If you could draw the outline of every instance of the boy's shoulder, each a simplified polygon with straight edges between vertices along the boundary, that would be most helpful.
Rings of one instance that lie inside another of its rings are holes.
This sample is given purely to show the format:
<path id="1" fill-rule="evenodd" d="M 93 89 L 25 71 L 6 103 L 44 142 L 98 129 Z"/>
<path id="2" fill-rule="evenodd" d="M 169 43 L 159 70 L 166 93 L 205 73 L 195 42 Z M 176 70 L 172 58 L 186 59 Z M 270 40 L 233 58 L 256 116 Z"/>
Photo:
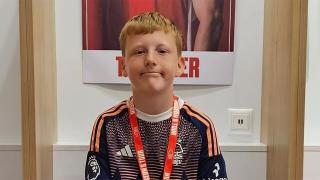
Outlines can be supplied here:
<path id="1" fill-rule="evenodd" d="M 108 117 L 113 117 L 119 115 L 123 112 L 128 108 L 127 101 L 128 100 L 124 100 L 122 101 L 110 108 L 104 111 L 97 117 L 97 122 L 100 119 L 104 119 Z"/>
<path id="2" fill-rule="evenodd" d="M 184 102 L 182 108 L 185 112 L 184 114 L 193 118 L 194 119 L 206 124 L 208 123 L 205 123 L 209 121 L 212 122 L 211 118 L 196 107 L 187 102 Z"/>
<path id="3" fill-rule="evenodd" d="M 207 150 L 205 154 L 209 157 L 214 156 L 212 155 L 217 155 L 221 154 L 221 152 L 218 143 L 216 130 L 212 120 L 204 113 L 197 108 L 185 102 L 182 107 L 182 109 L 181 113 L 185 120 L 188 121 L 194 125 L 198 130 L 198 131 L 201 135 L 204 142 L 205 148 L 203 148 Z"/>

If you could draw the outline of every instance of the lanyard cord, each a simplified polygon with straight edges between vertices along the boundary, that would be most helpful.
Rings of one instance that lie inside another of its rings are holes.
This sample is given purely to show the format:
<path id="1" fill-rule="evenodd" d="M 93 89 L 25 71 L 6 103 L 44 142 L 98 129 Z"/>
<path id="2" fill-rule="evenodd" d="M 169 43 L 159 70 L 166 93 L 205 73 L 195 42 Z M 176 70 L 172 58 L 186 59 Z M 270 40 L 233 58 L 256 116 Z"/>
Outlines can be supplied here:
<path id="1" fill-rule="evenodd" d="M 133 102 L 133 98 L 131 97 L 129 101 L 129 117 L 132 131 L 132 135 L 134 139 L 134 143 L 138 161 L 139 167 L 142 177 L 143 180 L 150 180 L 149 171 L 148 173 L 147 163 L 145 155 L 142 141 L 139 129 L 139 127 L 135 110 Z M 163 179 L 164 180 L 169 180 L 171 175 L 173 162 L 174 158 L 174 155 L 176 147 L 176 143 L 178 134 L 179 118 L 179 110 L 177 98 L 175 95 L 173 98 L 174 101 L 173 106 L 172 120 L 168 142 L 167 152 L 164 166 Z"/>

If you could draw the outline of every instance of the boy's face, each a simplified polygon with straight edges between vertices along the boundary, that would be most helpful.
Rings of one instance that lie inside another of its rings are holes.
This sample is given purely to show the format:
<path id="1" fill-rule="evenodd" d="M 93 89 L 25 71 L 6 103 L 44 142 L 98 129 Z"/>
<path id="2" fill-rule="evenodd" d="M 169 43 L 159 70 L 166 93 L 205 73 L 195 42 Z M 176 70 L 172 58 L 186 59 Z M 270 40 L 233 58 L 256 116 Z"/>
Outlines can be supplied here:
<path id="1" fill-rule="evenodd" d="M 128 36 L 126 40 L 125 55 L 125 60 L 123 68 L 124 76 L 128 76 L 131 82 L 132 87 L 134 92 L 145 93 L 158 93 L 162 91 L 172 91 L 173 81 L 176 76 L 180 76 L 183 72 L 184 68 L 184 60 L 178 56 L 175 38 L 172 33 L 166 33 L 162 31 L 156 31 L 151 34 L 147 34 L 133 35 Z"/>

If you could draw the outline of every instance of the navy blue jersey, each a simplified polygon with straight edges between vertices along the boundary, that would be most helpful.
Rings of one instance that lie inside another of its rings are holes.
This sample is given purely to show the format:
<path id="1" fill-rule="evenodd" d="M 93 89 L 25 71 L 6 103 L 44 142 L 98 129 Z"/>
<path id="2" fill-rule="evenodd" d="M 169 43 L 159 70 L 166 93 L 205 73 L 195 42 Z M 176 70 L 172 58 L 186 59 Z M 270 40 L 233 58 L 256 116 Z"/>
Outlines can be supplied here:
<path id="1" fill-rule="evenodd" d="M 97 119 L 92 130 L 90 149 L 88 153 L 85 171 L 85 180 L 91 180 L 128 179 L 142 179 L 137 160 L 128 113 L 128 108 L 127 101 L 124 101 L 101 114 Z M 213 123 L 207 116 L 188 104 L 179 99 L 180 109 L 180 121 L 172 172 L 171 179 L 192 179 L 215 180 L 227 180 L 225 163 L 218 144 L 216 132 Z M 159 115 L 148 115 L 136 109 L 137 113 L 139 127 L 143 144 L 150 177 L 152 179 L 162 179 L 162 176 L 171 123 L 171 109 Z"/>

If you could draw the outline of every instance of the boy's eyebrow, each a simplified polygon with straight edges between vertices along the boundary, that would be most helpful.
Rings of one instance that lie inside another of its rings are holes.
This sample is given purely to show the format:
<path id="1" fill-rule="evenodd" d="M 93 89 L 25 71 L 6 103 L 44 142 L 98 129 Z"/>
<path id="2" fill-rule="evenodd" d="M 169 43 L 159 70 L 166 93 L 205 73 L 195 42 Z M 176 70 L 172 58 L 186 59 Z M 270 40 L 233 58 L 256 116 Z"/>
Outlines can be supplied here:
<path id="1" fill-rule="evenodd" d="M 139 48 L 145 48 L 145 45 L 141 43 L 140 45 L 140 43 L 138 44 L 135 45 L 135 43 L 132 47 L 132 49 Z M 160 43 L 155 45 L 157 46 L 155 47 L 163 47 L 161 46 L 167 47 L 171 44 L 169 43 L 165 44 L 167 43 Z"/>
<path id="2" fill-rule="evenodd" d="M 162 46 L 167 46 L 171 44 L 167 43 L 169 44 L 165 44 L 161 43 L 157 45 L 157 47 Z"/>
<path id="3" fill-rule="evenodd" d="M 144 45 L 142 44 L 136 44 L 138 45 L 134 45 L 130 48 L 128 49 L 132 50 L 131 49 L 144 48 Z"/>

